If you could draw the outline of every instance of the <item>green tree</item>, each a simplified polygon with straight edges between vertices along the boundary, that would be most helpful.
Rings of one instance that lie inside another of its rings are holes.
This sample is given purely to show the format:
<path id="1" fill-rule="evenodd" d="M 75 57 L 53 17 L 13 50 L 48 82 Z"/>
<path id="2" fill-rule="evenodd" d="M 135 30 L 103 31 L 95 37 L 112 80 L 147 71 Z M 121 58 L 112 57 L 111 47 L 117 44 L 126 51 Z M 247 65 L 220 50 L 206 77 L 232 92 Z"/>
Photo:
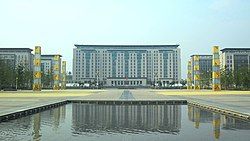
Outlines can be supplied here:
<path id="1" fill-rule="evenodd" d="M 236 88 L 241 88 L 239 89 L 245 90 L 249 89 L 250 83 L 249 85 L 250 81 L 250 72 L 248 67 L 240 67 L 242 68 L 238 68 L 235 72 L 235 82 Z"/>
<path id="2" fill-rule="evenodd" d="M 24 85 L 25 89 L 32 89 L 33 79 L 33 71 L 28 70 L 30 69 L 25 68 L 24 71 L 24 80 L 25 84 Z"/>
<path id="3" fill-rule="evenodd" d="M 33 78 L 33 72 L 31 71 L 23 65 L 21 64 L 19 64 L 16 69 L 16 74 L 17 88 L 20 89 L 30 89 L 32 88 Z"/>
<path id="4" fill-rule="evenodd" d="M 250 89 L 250 71 L 248 67 L 240 67 L 242 68 L 237 68 L 233 71 L 226 68 L 223 70 L 221 70 L 221 80 L 222 88 L 227 89 L 236 89 L 245 90 Z"/>
<path id="5" fill-rule="evenodd" d="M 9 89 L 11 88 L 14 89 L 15 87 L 15 70 L 14 65 L 11 65 L 13 64 L 7 62 L 7 60 L 0 59 L 0 67 L 1 65 L 0 70 L 0 89 L 7 89 L 5 88 Z"/>
<path id="6" fill-rule="evenodd" d="M 234 75 L 233 71 L 232 71 L 225 67 L 225 69 L 222 69 L 221 72 L 221 84 L 223 89 L 233 89 L 234 87 L 235 82 L 234 81 Z"/>
<path id="7" fill-rule="evenodd" d="M 53 78 L 53 76 L 51 72 L 50 71 L 46 73 L 42 73 L 42 76 L 41 81 L 44 88 L 52 88 Z"/>
<path id="8" fill-rule="evenodd" d="M 211 86 L 212 82 L 212 72 L 210 71 L 203 71 L 200 73 L 201 83 L 201 87 L 205 88 L 209 88 Z"/>
<path id="9" fill-rule="evenodd" d="M 181 79 L 180 84 L 181 82 L 182 86 L 185 86 L 187 84 L 187 80 L 185 79 Z"/>
<path id="10" fill-rule="evenodd" d="M 25 78 L 24 74 L 25 70 L 23 66 L 24 65 L 19 64 L 21 65 L 18 65 L 16 69 L 16 73 L 17 87 L 19 89 L 24 89 L 25 85 Z"/>

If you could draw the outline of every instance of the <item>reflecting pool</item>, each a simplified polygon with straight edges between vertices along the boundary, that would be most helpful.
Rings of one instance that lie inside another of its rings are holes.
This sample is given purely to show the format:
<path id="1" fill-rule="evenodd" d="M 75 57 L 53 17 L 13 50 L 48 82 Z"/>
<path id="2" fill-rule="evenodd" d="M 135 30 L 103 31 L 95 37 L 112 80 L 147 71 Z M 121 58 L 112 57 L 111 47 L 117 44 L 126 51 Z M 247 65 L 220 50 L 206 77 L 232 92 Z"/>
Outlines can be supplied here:
<path id="1" fill-rule="evenodd" d="M 126 141 L 135 141 L 140 140 L 145 141 L 160 140 L 205 141 L 215 140 L 232 141 L 248 141 L 250 138 L 250 122 L 245 121 L 211 112 L 194 107 L 185 105 L 109 105 L 87 104 L 73 103 L 29 116 L 23 117 L 18 119 L 0 123 L 0 140 L 6 141 L 17 140 L 55 141 L 58 140 L 62 141 L 85 140 L 98 141 L 96 140 L 111 141 L 121 140 Z"/>

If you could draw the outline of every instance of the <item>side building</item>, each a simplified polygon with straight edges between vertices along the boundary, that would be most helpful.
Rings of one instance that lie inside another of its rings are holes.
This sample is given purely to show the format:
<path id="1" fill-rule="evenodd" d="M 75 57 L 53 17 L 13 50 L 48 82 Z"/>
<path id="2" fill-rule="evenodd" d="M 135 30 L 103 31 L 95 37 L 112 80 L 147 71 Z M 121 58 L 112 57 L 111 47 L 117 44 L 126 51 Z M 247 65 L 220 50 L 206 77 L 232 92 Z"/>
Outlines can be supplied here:
<path id="1" fill-rule="evenodd" d="M 214 56 L 210 55 L 198 55 L 199 57 L 199 71 L 201 79 L 201 85 L 204 81 L 202 80 L 207 79 L 208 79 L 212 77 L 212 60 L 213 58 L 212 57 Z M 194 83 L 194 56 L 198 56 L 196 55 L 192 55 L 190 56 L 191 64 L 191 72 L 192 80 L 191 78 L 193 85 Z"/>
<path id="2" fill-rule="evenodd" d="M 53 67 L 55 63 L 54 58 L 54 57 L 58 55 L 59 57 L 59 74 L 61 74 L 61 58 L 62 56 L 58 54 L 52 54 L 48 55 L 41 55 L 41 69 L 43 76 L 42 78 L 43 84 L 44 89 L 45 87 L 50 88 L 53 86 L 53 76 L 54 72 Z"/>
<path id="3" fill-rule="evenodd" d="M 250 68 L 250 48 L 225 48 L 221 50 L 221 56 L 220 54 L 221 64 L 221 68 L 224 69 L 232 70 L 236 70 L 240 68 L 246 67 Z"/>
<path id="4" fill-rule="evenodd" d="M 76 48 L 73 49 L 73 81 L 78 82 L 90 82 L 97 81 L 97 82 L 107 86 L 144 86 L 161 82 L 162 85 L 167 85 L 174 81 L 179 82 L 181 78 L 181 67 L 180 50 L 179 45 L 75 45 Z"/>
<path id="5" fill-rule="evenodd" d="M 61 74 L 61 59 L 62 55 L 56 54 L 52 54 L 50 55 L 41 55 L 41 69 L 44 74 L 46 74 L 53 73 L 54 59 L 55 56 L 58 55 L 59 55 L 60 59 L 59 57 L 59 71 Z"/>
<path id="6" fill-rule="evenodd" d="M 33 50 L 29 48 L 0 48 L 0 59 L 6 60 L 8 64 L 12 65 L 13 67 L 17 67 L 18 65 L 22 65 L 29 70 L 33 71 L 33 54 L 31 53 Z"/>

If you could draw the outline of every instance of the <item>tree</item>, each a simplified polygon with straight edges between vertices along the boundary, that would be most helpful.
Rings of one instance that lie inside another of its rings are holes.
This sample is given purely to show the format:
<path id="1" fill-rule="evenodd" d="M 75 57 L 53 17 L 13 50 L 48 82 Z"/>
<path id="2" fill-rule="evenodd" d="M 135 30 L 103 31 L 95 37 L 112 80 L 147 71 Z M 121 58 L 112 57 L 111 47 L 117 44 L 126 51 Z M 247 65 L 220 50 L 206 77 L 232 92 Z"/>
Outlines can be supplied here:
<path id="1" fill-rule="evenodd" d="M 227 89 L 233 88 L 234 86 L 234 75 L 233 71 L 229 70 L 226 66 L 224 70 L 223 68 L 221 71 L 221 82 L 222 88 Z"/>
<path id="2" fill-rule="evenodd" d="M 250 71 L 248 67 L 245 67 L 237 68 L 233 71 L 225 67 L 225 69 L 221 70 L 221 82 L 222 88 L 227 89 L 237 89 L 246 90 L 250 88 Z"/>
<path id="3" fill-rule="evenodd" d="M 17 88 L 20 89 L 30 89 L 32 88 L 33 78 L 33 72 L 31 71 L 27 68 L 21 64 L 19 64 L 16 69 L 16 74 Z"/>
<path id="4" fill-rule="evenodd" d="M 0 89 L 14 89 L 15 87 L 15 69 L 14 64 L 11 63 L 6 60 L 0 59 L 0 67 L 1 65 L 0 70 Z"/>
<path id="5" fill-rule="evenodd" d="M 209 88 L 210 86 L 211 83 L 212 85 L 212 72 L 210 71 L 202 71 L 200 75 L 201 81 L 201 86 L 204 88 Z"/>
<path id="6" fill-rule="evenodd" d="M 158 79 L 157 83 L 160 88 L 162 86 L 162 82 L 159 80 Z"/>
<path id="7" fill-rule="evenodd" d="M 52 75 L 51 71 L 46 72 L 48 73 L 44 73 L 43 71 L 41 80 L 43 87 L 44 88 L 52 88 L 53 79 L 53 75 Z"/>
<path id="8" fill-rule="evenodd" d="M 182 86 L 185 86 L 187 84 L 187 80 L 185 79 L 181 79 L 180 84 L 181 82 Z"/>
<path id="9" fill-rule="evenodd" d="M 18 89 L 23 89 L 24 87 L 24 67 L 22 65 L 18 65 L 16 69 L 16 72 L 17 86 Z"/>
<path id="10" fill-rule="evenodd" d="M 244 90 L 245 89 L 249 89 L 250 78 L 248 77 L 250 76 L 249 69 L 248 67 L 240 67 L 242 68 L 238 68 L 234 71 L 234 75 L 235 79 L 234 77 L 235 84 L 237 89 L 240 88 Z"/>
<path id="11" fill-rule="evenodd" d="M 171 81 L 169 84 L 172 86 L 177 83 L 175 81 Z"/>
<path id="12" fill-rule="evenodd" d="M 30 69 L 25 68 L 24 73 L 25 88 L 28 89 L 32 89 L 33 81 L 33 71 L 28 70 Z"/>

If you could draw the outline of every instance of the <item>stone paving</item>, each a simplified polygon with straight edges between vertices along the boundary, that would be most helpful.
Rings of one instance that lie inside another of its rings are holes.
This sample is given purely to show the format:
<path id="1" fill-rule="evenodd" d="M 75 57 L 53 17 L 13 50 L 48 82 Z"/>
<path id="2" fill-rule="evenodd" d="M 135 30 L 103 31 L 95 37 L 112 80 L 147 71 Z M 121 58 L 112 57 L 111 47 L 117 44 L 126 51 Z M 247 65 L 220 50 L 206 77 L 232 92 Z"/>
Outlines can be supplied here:
<path id="1" fill-rule="evenodd" d="M 122 89 L 105 89 L 103 90 L 77 90 L 55 91 L 45 91 L 33 93 L 32 91 L 10 92 L 0 92 L 0 116 L 3 115 L 24 109 L 28 109 L 30 108 L 62 101 L 67 100 L 121 100 L 120 98 L 124 90 Z M 194 101 L 199 103 L 231 110 L 250 115 L 250 91 L 247 92 L 227 91 L 216 93 L 211 91 L 189 92 L 185 90 L 164 90 L 142 89 L 132 89 L 128 91 L 130 91 L 132 95 L 128 97 L 133 97 L 134 100 L 183 100 Z"/>

